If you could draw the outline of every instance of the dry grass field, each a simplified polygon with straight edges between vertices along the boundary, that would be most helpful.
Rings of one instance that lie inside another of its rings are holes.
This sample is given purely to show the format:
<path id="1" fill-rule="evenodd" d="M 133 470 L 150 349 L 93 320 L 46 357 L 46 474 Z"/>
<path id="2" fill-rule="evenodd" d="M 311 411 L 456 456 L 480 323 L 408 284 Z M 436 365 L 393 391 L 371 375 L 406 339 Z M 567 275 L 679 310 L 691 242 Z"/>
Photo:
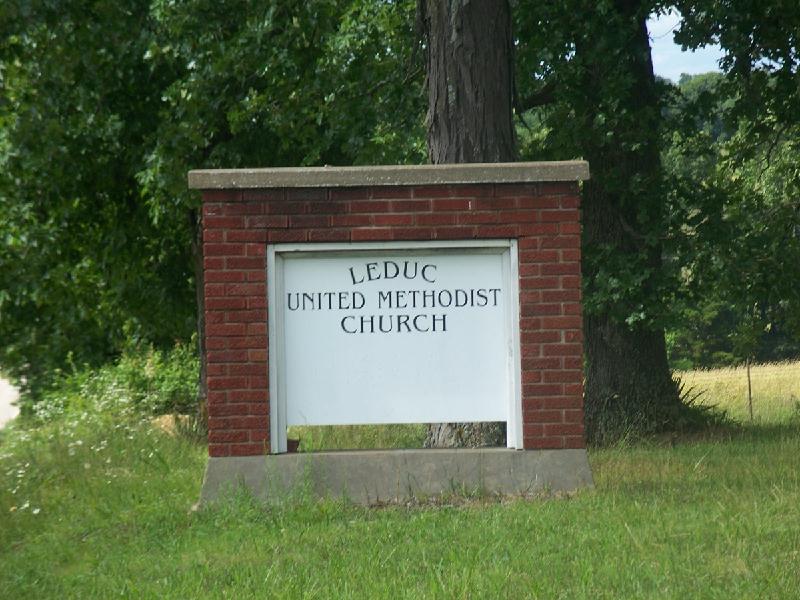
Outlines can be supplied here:
<path id="1" fill-rule="evenodd" d="M 756 423 L 773 424 L 785 422 L 789 419 L 800 417 L 800 361 L 775 363 L 757 364 L 751 366 L 750 372 L 753 412 L 753 419 Z M 750 418 L 748 404 L 748 382 L 746 366 L 742 365 L 737 367 L 677 372 L 678 376 L 692 395 L 702 392 L 697 401 L 705 405 L 713 405 L 726 411 L 731 418 L 738 422 L 748 422 Z"/>

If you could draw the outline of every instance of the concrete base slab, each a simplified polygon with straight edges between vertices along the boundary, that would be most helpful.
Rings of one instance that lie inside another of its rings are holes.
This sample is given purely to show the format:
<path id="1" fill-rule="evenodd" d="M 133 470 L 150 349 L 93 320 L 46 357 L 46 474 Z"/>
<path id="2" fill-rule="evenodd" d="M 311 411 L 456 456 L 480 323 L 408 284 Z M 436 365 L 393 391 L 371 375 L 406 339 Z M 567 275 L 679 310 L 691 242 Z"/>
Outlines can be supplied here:
<path id="1" fill-rule="evenodd" d="M 201 504 L 212 502 L 222 494 L 241 485 L 250 489 L 256 497 L 269 501 L 282 499 L 299 490 L 320 497 L 342 497 L 359 504 L 375 504 L 450 493 L 473 493 L 528 494 L 546 491 L 570 491 L 593 486 L 586 450 L 580 449 L 519 451 L 502 448 L 478 449 L 446 449 L 320 452 L 241 457 L 213 457 L 209 459 L 200 499 Z"/>

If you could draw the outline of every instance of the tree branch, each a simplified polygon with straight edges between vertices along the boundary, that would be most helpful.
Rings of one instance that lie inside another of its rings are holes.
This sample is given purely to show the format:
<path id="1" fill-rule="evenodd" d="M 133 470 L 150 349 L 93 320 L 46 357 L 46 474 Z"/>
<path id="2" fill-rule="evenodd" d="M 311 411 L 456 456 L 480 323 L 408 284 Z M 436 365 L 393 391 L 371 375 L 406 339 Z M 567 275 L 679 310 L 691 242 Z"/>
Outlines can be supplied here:
<path id="1" fill-rule="evenodd" d="M 772 137 L 764 156 L 760 162 L 761 169 L 759 175 L 759 179 L 762 179 L 769 168 L 772 160 L 772 156 L 778 145 L 790 127 L 790 123 L 785 123 L 775 131 L 774 137 Z"/>
<path id="2" fill-rule="evenodd" d="M 521 99 L 515 93 L 515 107 L 518 113 L 522 113 L 533 108 L 553 103 L 555 99 L 556 84 L 552 82 L 547 82 L 539 90 Z"/>

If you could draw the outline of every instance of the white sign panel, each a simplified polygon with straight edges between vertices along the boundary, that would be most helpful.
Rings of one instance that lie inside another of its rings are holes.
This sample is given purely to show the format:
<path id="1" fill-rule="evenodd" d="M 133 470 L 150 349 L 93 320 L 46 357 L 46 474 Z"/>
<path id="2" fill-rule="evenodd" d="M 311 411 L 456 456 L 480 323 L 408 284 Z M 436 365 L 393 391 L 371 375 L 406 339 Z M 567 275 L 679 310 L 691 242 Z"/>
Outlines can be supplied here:
<path id="1" fill-rule="evenodd" d="M 447 244 L 442 243 L 274 246 L 270 248 L 270 344 L 273 451 L 285 451 L 285 427 L 289 425 L 320 425 L 494 421 L 509 421 L 509 445 L 516 441 L 511 425 L 516 424 L 518 400 L 516 365 L 517 331 L 516 247 L 512 241 Z"/>

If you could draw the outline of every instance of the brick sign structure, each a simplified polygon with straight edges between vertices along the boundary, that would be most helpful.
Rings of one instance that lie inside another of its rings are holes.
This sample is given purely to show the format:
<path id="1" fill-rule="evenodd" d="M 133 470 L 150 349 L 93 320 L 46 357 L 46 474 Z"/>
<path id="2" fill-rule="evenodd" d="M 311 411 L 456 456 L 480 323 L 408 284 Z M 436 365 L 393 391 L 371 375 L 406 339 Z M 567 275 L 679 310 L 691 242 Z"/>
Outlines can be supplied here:
<path id="1" fill-rule="evenodd" d="M 557 163 L 192 171 L 188 183 L 203 194 L 205 305 L 210 460 L 202 497 L 212 499 L 227 484 L 241 479 L 267 496 L 277 480 L 288 486 L 314 462 L 315 486 L 322 492 L 346 493 L 364 501 L 443 489 L 455 479 L 504 491 L 573 488 L 592 483 L 584 448 L 580 276 L 579 181 L 588 178 L 588 164 L 579 161 Z M 409 422 L 429 414 L 443 417 L 451 405 L 460 420 L 507 420 L 510 449 L 485 450 L 286 454 L 285 425 L 375 422 Z M 382 406 L 408 398 L 409 410 L 382 412 Z M 350 467 L 338 463 L 349 459 L 358 462 L 358 480 L 347 479 Z M 406 387 L 405 369 L 424 372 Z M 463 360 L 448 361 L 443 356 L 461 352 Z M 504 323 L 510 323 L 503 336 L 492 336 Z M 415 354 L 430 357 L 414 366 Z M 436 413 L 438 397 L 445 408 Z"/>

